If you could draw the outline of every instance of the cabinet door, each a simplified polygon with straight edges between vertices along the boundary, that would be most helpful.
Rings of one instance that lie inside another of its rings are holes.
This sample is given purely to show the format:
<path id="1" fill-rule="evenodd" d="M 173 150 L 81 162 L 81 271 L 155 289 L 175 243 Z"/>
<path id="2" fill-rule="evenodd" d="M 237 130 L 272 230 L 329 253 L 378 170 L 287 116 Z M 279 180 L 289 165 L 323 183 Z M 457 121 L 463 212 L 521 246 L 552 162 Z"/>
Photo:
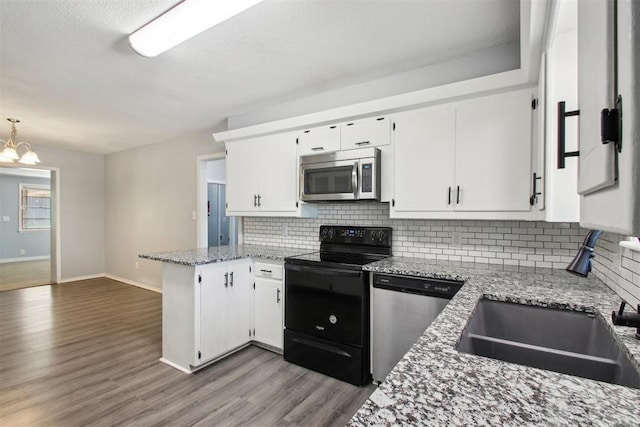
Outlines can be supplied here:
<path id="1" fill-rule="evenodd" d="M 392 119 L 395 124 L 394 139 L 395 160 L 394 205 L 391 211 L 446 211 L 452 209 L 453 193 L 449 199 L 454 181 L 454 161 L 455 111 L 453 106 L 439 106 L 402 113 Z"/>
<path id="2" fill-rule="evenodd" d="M 341 145 L 341 149 L 345 150 L 375 146 L 381 146 L 390 144 L 390 120 L 386 117 L 379 117 L 375 118 L 371 118 L 345 123 L 340 126 Z"/>
<path id="3" fill-rule="evenodd" d="M 578 118 L 579 122 L 579 146 L 578 193 L 584 195 L 615 184 L 615 149 L 613 144 L 602 145 L 601 141 L 600 118 L 601 110 L 605 108 L 614 108 L 615 97 L 614 88 L 615 75 L 614 70 L 615 63 L 614 26 L 614 13 L 613 0 L 604 0 L 600 1 L 578 1 L 578 98 L 580 114 Z"/>
<path id="4" fill-rule="evenodd" d="M 456 111 L 455 179 L 455 209 L 462 211 L 530 211 L 529 201 L 531 181 L 531 91 L 518 92 L 487 97 L 458 104 Z"/>
<path id="5" fill-rule="evenodd" d="M 259 173 L 252 175 L 259 186 L 259 203 L 258 210 L 275 212 L 280 211 L 295 211 L 297 199 L 297 178 L 298 172 L 297 168 L 296 133 L 284 133 L 261 138 L 254 151 L 260 155 L 260 164 Z"/>
<path id="6" fill-rule="evenodd" d="M 254 139 L 226 143 L 226 195 L 227 211 L 246 211 L 255 210 L 258 192 L 255 170 L 259 162 L 259 158 L 255 148 L 257 144 Z"/>
<path id="7" fill-rule="evenodd" d="M 260 278 L 256 277 L 255 281 L 254 308 L 255 340 L 272 346 L 281 349 L 283 345 L 283 303 L 282 282 L 273 280 Z"/>
<path id="8" fill-rule="evenodd" d="M 319 154 L 323 153 L 334 152 L 340 150 L 340 128 L 336 125 L 332 125 L 330 126 L 322 126 L 304 130 L 299 136 L 299 155 Z"/>
<path id="9" fill-rule="evenodd" d="M 232 312 L 229 306 L 230 288 L 225 286 L 227 270 L 226 266 L 216 266 L 206 265 L 200 271 L 201 281 L 195 285 L 197 289 L 196 296 L 196 338 L 200 344 L 196 344 L 195 365 L 199 364 L 222 354 L 230 350 L 229 334 L 226 326 L 229 322 L 229 317 Z"/>
<path id="10" fill-rule="evenodd" d="M 234 265 L 229 267 L 229 296 L 227 303 L 226 309 L 228 313 L 226 328 L 227 334 L 228 350 L 238 347 L 252 340 L 249 332 L 253 323 L 252 316 L 253 312 L 252 297 L 252 287 L 253 283 L 250 270 L 250 261 Z"/>

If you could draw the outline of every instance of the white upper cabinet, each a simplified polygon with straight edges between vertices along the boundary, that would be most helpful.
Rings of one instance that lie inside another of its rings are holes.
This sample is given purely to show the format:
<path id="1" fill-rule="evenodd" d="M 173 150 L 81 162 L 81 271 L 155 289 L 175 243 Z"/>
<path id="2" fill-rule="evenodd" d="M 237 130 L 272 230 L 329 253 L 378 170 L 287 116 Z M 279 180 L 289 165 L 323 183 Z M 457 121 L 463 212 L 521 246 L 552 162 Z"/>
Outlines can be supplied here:
<path id="1" fill-rule="evenodd" d="M 341 143 L 341 149 L 345 150 L 375 146 L 382 146 L 390 144 L 390 137 L 391 129 L 389 117 L 374 117 L 355 121 L 346 122 L 340 125 Z"/>
<path id="2" fill-rule="evenodd" d="M 640 192 L 638 188 L 640 181 L 640 150 L 637 145 L 640 138 L 638 82 L 640 78 L 637 73 L 640 68 L 638 57 L 640 34 L 640 2 L 633 0 L 617 0 L 617 52 L 611 45 L 613 10 L 613 1 L 578 1 L 578 58 L 580 124 L 579 147 L 580 151 L 579 166 L 579 187 L 581 191 L 580 223 L 583 227 L 636 236 L 640 234 Z M 616 154 L 612 143 L 603 146 L 600 141 L 600 115 L 603 108 L 614 108 L 614 101 L 617 95 L 621 95 L 622 107 L 621 152 Z M 593 192 L 587 190 L 600 187 L 599 183 L 607 184 L 611 182 L 612 157 L 614 167 L 617 163 L 617 179 L 612 185 Z M 617 58 L 617 75 L 612 74 L 613 60 Z M 617 84 L 617 92 L 611 86 L 612 76 Z M 599 160 L 591 160 L 592 156 L 598 156 Z"/>
<path id="3" fill-rule="evenodd" d="M 316 210 L 308 205 L 298 202 L 298 163 L 296 137 L 296 133 L 290 132 L 230 142 L 226 143 L 227 216 L 313 216 Z"/>
<path id="4" fill-rule="evenodd" d="M 497 95 L 461 103 L 456 107 L 456 135 L 455 162 L 456 210 L 467 211 L 530 211 L 529 201 L 531 181 L 531 102 L 532 96 L 530 91 L 519 92 Z"/>
<path id="5" fill-rule="evenodd" d="M 580 153 L 580 163 L 578 183 L 578 191 L 582 196 L 614 184 L 615 180 L 615 148 L 613 144 L 603 145 L 601 139 L 601 111 L 606 108 L 610 109 L 615 108 L 615 60 L 613 0 L 578 1 L 578 69 Z"/>
<path id="6" fill-rule="evenodd" d="M 226 193 L 227 215 L 233 216 L 233 212 L 249 212 L 257 209 L 258 183 L 253 171 L 258 167 L 261 162 L 258 151 L 256 148 L 260 143 L 259 139 L 235 142 L 226 144 Z"/>
<path id="7" fill-rule="evenodd" d="M 521 219 L 539 219 L 532 213 L 529 200 L 532 188 L 532 106 L 532 90 L 521 91 L 489 96 L 466 101 L 401 113 L 394 117 L 395 181 L 390 216 L 400 218 Z"/>
<path id="8" fill-rule="evenodd" d="M 545 128 L 546 142 L 545 153 L 546 159 L 544 181 L 545 220 L 551 222 L 578 222 L 580 218 L 580 198 L 577 192 L 578 157 L 569 157 L 564 160 L 564 168 L 558 168 L 558 125 L 558 102 L 564 102 L 564 107 L 567 112 L 578 110 L 577 55 L 577 2 L 561 1 L 556 3 L 556 27 L 551 30 L 551 39 L 545 55 L 540 79 L 541 107 L 545 108 Z M 564 119 L 564 143 L 566 152 L 578 152 L 578 126 L 579 116 L 569 116 Z"/>
<path id="9" fill-rule="evenodd" d="M 404 112 L 394 117 L 395 127 L 394 135 L 395 177 L 395 191 L 392 209 L 395 212 L 446 211 L 454 209 L 452 203 L 454 179 L 455 108 L 449 105 Z"/>
<path id="10" fill-rule="evenodd" d="M 326 125 L 317 127 L 306 129 L 300 133 L 298 137 L 299 149 L 299 155 L 302 156 L 312 154 L 319 154 L 340 151 L 340 127 L 336 125 Z"/>

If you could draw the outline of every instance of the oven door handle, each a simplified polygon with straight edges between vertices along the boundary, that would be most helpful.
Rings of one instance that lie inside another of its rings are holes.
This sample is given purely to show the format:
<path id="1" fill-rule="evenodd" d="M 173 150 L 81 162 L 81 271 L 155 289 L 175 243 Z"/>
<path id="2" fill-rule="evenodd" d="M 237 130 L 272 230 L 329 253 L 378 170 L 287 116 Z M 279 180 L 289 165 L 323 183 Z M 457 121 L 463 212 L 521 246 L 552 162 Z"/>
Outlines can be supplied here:
<path id="1" fill-rule="evenodd" d="M 357 199 L 359 191 L 358 186 L 358 182 L 359 162 L 355 160 L 354 165 L 352 171 L 352 183 L 353 189 L 354 199 Z"/>
<path id="2" fill-rule="evenodd" d="M 348 277 L 362 277 L 363 271 L 359 271 L 336 268 L 320 266 L 315 267 L 307 266 L 294 265 L 290 264 L 285 264 L 285 270 L 300 272 L 308 272 L 310 271 L 314 274 L 319 274 L 335 276 Z"/>

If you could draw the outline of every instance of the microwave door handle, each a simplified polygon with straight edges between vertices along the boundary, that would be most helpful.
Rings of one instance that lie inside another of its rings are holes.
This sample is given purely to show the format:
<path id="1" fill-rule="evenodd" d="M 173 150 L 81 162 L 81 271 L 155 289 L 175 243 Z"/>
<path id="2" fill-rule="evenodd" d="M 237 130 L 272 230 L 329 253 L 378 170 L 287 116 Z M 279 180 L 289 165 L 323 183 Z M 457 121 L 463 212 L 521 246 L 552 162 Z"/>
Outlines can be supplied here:
<path id="1" fill-rule="evenodd" d="M 354 164 L 352 171 L 352 181 L 353 189 L 354 199 L 358 199 L 358 181 L 359 163 L 357 160 Z"/>

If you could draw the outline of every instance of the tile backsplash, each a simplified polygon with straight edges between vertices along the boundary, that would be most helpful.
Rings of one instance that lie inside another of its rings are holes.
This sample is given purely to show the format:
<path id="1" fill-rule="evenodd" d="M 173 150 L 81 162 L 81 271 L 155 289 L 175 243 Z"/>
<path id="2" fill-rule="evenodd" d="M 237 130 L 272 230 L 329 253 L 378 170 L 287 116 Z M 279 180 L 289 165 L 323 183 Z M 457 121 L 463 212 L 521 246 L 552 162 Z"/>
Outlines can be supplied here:
<path id="1" fill-rule="evenodd" d="M 336 203 L 318 204 L 318 218 L 243 217 L 244 242 L 250 244 L 299 248 L 311 252 L 319 249 L 318 235 L 319 225 L 364 225 L 393 227 L 392 249 L 395 256 L 507 265 L 563 269 L 571 261 L 587 232 L 576 223 L 559 223 L 495 220 L 421 220 L 389 219 L 389 204 L 370 202 Z M 636 305 L 640 299 L 640 252 L 624 251 L 621 264 L 617 259 L 619 253 L 618 240 L 624 240 L 622 236 L 604 233 L 600 239 L 594 260 L 594 274 L 603 281 L 629 303 Z"/>
<path id="2" fill-rule="evenodd" d="M 280 218 L 250 217 L 244 218 L 244 242 L 253 244 L 294 247 L 311 251 L 319 250 L 318 231 L 320 225 L 360 225 L 387 226 L 393 228 L 392 250 L 395 256 L 495 264 L 553 268 L 564 268 L 572 259 L 586 232 L 576 224 L 515 221 L 459 220 L 420 220 L 390 219 L 388 203 L 357 203 L 319 204 L 318 218 Z"/>
<path id="3" fill-rule="evenodd" d="M 626 236 L 612 233 L 603 233 L 598 242 L 595 252 L 596 253 L 593 265 L 593 273 L 632 306 L 626 310 L 634 309 L 640 302 L 640 252 L 620 247 L 619 242 L 626 239 Z"/>

